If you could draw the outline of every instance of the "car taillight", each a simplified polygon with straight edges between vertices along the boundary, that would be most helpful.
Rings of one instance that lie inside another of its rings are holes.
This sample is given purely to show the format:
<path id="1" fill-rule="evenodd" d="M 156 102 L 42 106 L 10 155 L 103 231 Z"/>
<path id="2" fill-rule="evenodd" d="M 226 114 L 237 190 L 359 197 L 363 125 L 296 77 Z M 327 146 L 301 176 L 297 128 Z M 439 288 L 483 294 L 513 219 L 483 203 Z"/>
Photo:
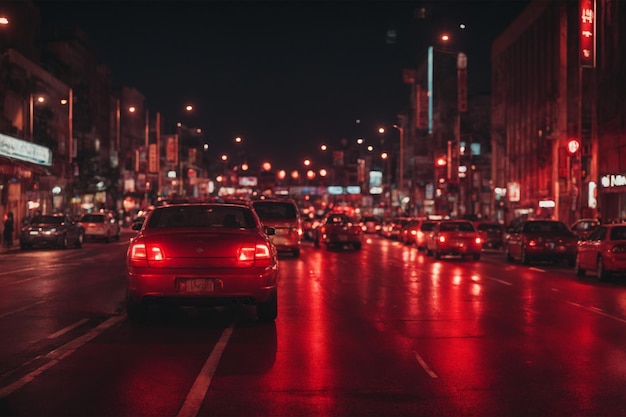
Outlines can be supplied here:
<path id="1" fill-rule="evenodd" d="M 475 243 L 478 245 L 482 244 L 481 243 L 481 239 L 482 238 L 478 237 L 475 239 Z"/>
<path id="2" fill-rule="evenodd" d="M 418 234 L 417 233 L 415 230 L 412 230 L 411 229 L 410 234 L 414 236 Z"/>
<path id="3" fill-rule="evenodd" d="M 417 233 L 417 237 L 421 239 L 423 238 L 424 234 L 422 231 L 418 231 Z"/>
<path id="4" fill-rule="evenodd" d="M 445 236 L 441 235 L 440 235 L 438 239 L 440 241 L 438 242 L 444 243 L 446 240 Z"/>
<path id="5" fill-rule="evenodd" d="M 254 246 L 244 246 L 239 248 L 237 256 L 238 264 L 242 266 L 251 266 L 255 265 L 260 266 L 268 265 L 271 258 L 271 254 L 269 246 L 265 243 L 261 243 Z"/>
<path id="6" fill-rule="evenodd" d="M 616 246 L 612 248 L 611 252 L 616 253 L 626 253 L 626 246 Z"/>
<path id="7" fill-rule="evenodd" d="M 533 247 L 537 246 L 537 242 L 535 240 L 531 240 L 528 242 L 528 246 Z"/>
<path id="8" fill-rule="evenodd" d="M 146 247 L 145 243 L 134 243 L 131 247 L 131 261 L 160 261 L 164 260 L 163 252 L 160 247 L 156 246 L 150 246 Z"/>

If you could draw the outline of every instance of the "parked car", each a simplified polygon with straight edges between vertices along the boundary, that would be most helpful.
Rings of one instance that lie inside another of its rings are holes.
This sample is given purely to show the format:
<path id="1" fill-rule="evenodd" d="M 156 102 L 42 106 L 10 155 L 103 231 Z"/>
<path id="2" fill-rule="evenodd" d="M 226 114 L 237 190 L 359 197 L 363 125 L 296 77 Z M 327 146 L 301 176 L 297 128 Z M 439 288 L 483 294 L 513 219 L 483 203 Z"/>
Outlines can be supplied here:
<path id="1" fill-rule="evenodd" d="M 527 265 L 534 261 L 540 260 L 557 262 L 560 261 L 566 261 L 570 266 L 574 266 L 576 257 L 578 239 L 563 222 L 555 220 L 526 220 L 518 225 L 514 230 L 512 230 L 507 242 L 506 257 L 509 262 L 519 259 L 523 264 Z"/>
<path id="2" fill-rule="evenodd" d="M 262 221 L 263 225 L 273 227 L 277 233 L 271 237 L 272 241 L 276 246 L 279 251 L 287 251 L 292 253 L 294 257 L 299 257 L 303 235 L 303 226 L 301 216 L 298 205 L 292 200 L 270 199 L 252 201 L 252 206 Z"/>
<path id="3" fill-rule="evenodd" d="M 585 275 L 586 271 L 593 270 L 599 280 L 604 280 L 608 279 L 615 273 L 626 273 L 626 224 L 608 224 L 601 225 L 585 238 L 582 239 L 578 244 L 575 266 L 576 275 L 581 276 Z"/>
<path id="4" fill-rule="evenodd" d="M 580 240 L 586 237 L 600 226 L 600 221 L 596 219 L 579 219 L 571 225 L 570 229 Z"/>
<path id="5" fill-rule="evenodd" d="M 67 248 L 71 245 L 77 248 L 81 248 L 83 244 L 85 233 L 84 228 L 78 223 L 74 221 L 64 214 L 43 214 L 41 215 L 36 215 L 21 229 L 20 238 L 20 248 L 24 250 L 35 247 L 52 246 L 63 248 Z"/>
<path id="6" fill-rule="evenodd" d="M 473 223 L 468 220 L 442 220 L 435 225 L 432 233 L 428 236 L 426 245 L 427 255 L 434 255 L 435 259 L 440 259 L 444 255 L 460 255 L 462 259 L 468 256 L 472 256 L 474 260 L 479 260 L 481 256 L 482 244 L 480 236 Z"/>
<path id="7" fill-rule="evenodd" d="M 264 227 L 252 207 L 244 205 L 216 203 L 193 203 L 158 207 L 149 213 L 140 231 L 130 242 L 127 252 L 127 312 L 130 319 L 141 318 L 150 304 L 166 303 L 191 306 L 204 305 L 231 305 L 235 303 L 254 305 L 259 319 L 273 321 L 277 316 L 277 284 L 279 273 L 277 249 L 269 238 L 276 231 L 271 227 Z"/>
<path id="8" fill-rule="evenodd" d="M 503 225 L 493 222 L 479 222 L 476 227 L 481 237 L 482 241 L 483 249 L 499 249 L 503 247 L 504 243 L 504 234 L 505 230 Z"/>
<path id="9" fill-rule="evenodd" d="M 315 247 L 319 248 L 324 243 L 328 249 L 334 247 L 342 247 L 345 245 L 350 245 L 358 250 L 362 248 L 363 236 L 363 231 L 358 220 L 343 213 L 339 213 L 331 212 L 326 215 L 322 221 L 319 227 L 315 229 L 316 233 L 314 243 Z"/>
<path id="10" fill-rule="evenodd" d="M 102 212 L 98 213 L 88 213 L 83 215 L 79 220 L 79 222 L 85 231 L 85 239 L 101 239 L 109 243 L 112 239 L 119 240 L 120 238 L 121 228 L 119 224 L 112 213 L 108 212 Z"/>

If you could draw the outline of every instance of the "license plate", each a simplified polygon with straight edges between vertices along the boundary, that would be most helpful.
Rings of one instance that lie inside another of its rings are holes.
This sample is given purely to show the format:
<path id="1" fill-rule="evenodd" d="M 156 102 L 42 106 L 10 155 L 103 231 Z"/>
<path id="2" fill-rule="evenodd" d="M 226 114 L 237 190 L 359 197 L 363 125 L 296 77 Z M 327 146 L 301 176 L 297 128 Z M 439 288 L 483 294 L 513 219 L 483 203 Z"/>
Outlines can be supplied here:
<path id="1" fill-rule="evenodd" d="M 556 251 L 559 252 L 565 252 L 566 250 L 565 246 L 556 246 Z"/>
<path id="2" fill-rule="evenodd" d="M 343 235 L 338 235 L 339 240 L 342 241 L 346 241 L 348 240 L 348 236 L 346 235 L 341 234 Z"/>
<path id="3" fill-rule="evenodd" d="M 181 281 L 181 291 L 187 293 L 209 292 L 213 292 L 214 290 L 215 281 L 212 279 L 187 279 Z"/>

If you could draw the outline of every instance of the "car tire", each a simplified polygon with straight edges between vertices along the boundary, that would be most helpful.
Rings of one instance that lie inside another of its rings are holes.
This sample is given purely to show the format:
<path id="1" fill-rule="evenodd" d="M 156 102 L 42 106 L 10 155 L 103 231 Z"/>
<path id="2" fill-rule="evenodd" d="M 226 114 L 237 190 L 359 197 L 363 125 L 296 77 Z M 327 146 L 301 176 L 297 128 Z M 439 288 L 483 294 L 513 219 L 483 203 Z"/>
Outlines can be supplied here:
<path id="1" fill-rule="evenodd" d="M 293 249 L 292 252 L 293 257 L 299 257 L 300 255 L 300 249 Z"/>
<path id="2" fill-rule="evenodd" d="M 603 261 L 602 256 L 598 256 L 597 263 L 597 277 L 599 281 L 604 281 L 609 280 L 611 276 L 610 272 L 605 269 L 605 266 Z"/>
<path id="3" fill-rule="evenodd" d="M 435 250 L 434 253 L 434 254 L 435 259 L 439 259 L 437 260 L 441 259 L 441 253 L 439 251 Z"/>
<path id="4" fill-rule="evenodd" d="M 68 241 L 67 236 L 65 233 L 62 237 L 61 244 L 62 245 L 60 245 L 62 249 L 67 249 L 68 247 Z"/>
<path id="5" fill-rule="evenodd" d="M 84 240 L 84 235 L 83 233 L 79 233 L 77 237 L 77 239 L 75 243 L 75 247 L 80 249 L 81 248 L 82 248 Z"/>
<path id="6" fill-rule="evenodd" d="M 584 277 L 586 273 L 586 271 L 580 267 L 580 261 L 579 256 L 576 256 L 574 268 L 575 268 L 575 272 L 576 276 L 580 277 Z"/>
<path id="7" fill-rule="evenodd" d="M 477 254 L 479 253 L 473 255 L 473 259 L 476 261 L 480 260 L 481 256 L 481 254 Z"/>
<path id="8" fill-rule="evenodd" d="M 430 249 L 426 249 L 426 255 L 428 256 L 432 256 L 433 254 L 433 253 Z"/>
<path id="9" fill-rule="evenodd" d="M 514 257 L 511 254 L 508 248 L 507 247 L 506 254 L 506 258 L 507 262 L 512 263 L 514 261 Z"/>
<path id="10" fill-rule="evenodd" d="M 359 250 L 362 248 L 362 244 L 360 243 L 355 243 L 354 245 L 354 249 Z"/>
<path id="11" fill-rule="evenodd" d="M 129 292 L 127 292 L 126 297 L 126 308 L 127 316 L 130 321 L 137 321 L 143 318 L 145 314 L 145 307 L 135 301 Z"/>
<path id="12" fill-rule="evenodd" d="M 530 264 L 530 260 L 526 253 L 526 251 L 524 247 L 522 247 L 521 250 L 520 258 L 520 262 L 524 265 L 528 265 Z"/>
<path id="13" fill-rule="evenodd" d="M 273 321 L 277 318 L 278 306 L 277 299 L 278 297 L 276 291 L 270 298 L 267 302 L 257 304 L 256 309 L 259 320 L 269 322 Z"/>

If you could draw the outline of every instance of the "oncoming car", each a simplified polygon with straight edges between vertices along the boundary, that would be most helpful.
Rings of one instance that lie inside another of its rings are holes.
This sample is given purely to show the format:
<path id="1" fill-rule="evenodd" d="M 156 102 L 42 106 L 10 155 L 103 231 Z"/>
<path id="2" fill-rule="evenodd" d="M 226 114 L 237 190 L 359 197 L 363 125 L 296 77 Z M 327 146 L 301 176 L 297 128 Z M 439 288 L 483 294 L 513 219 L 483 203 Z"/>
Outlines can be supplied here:
<path id="1" fill-rule="evenodd" d="M 277 285 L 279 270 L 277 251 L 269 236 L 275 232 L 273 228 L 263 226 L 252 207 L 244 205 L 216 203 L 194 203 L 158 207 L 151 211 L 136 236 L 131 239 L 127 252 L 127 314 L 131 320 L 145 315 L 147 305 L 165 303 L 185 306 L 246 304 L 255 305 L 258 318 L 265 321 L 273 321 L 277 316 Z"/>
<path id="2" fill-rule="evenodd" d="M 83 227 L 85 231 L 85 238 L 90 239 L 101 239 L 109 243 L 112 239 L 119 240 L 121 229 L 119 224 L 110 212 L 103 212 L 101 213 L 91 213 L 85 214 L 80 218 L 79 222 Z"/>
<path id="3" fill-rule="evenodd" d="M 44 214 L 34 216 L 22 229 L 20 235 L 20 248 L 23 250 L 37 246 L 41 247 L 46 246 L 53 246 L 63 248 L 67 248 L 71 246 L 78 248 L 82 247 L 84 239 L 84 228 L 64 214 Z"/>

